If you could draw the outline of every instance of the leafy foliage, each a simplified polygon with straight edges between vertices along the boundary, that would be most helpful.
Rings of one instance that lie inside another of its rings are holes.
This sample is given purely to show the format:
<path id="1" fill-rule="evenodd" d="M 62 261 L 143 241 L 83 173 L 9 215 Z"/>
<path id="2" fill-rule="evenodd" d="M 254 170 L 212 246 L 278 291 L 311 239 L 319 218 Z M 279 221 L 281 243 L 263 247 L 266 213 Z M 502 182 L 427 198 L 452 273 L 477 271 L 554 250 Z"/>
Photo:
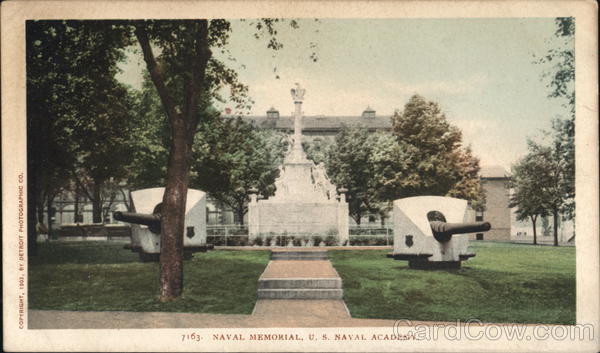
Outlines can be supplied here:
<path id="1" fill-rule="evenodd" d="M 543 196 L 540 192 L 543 188 L 542 181 L 539 177 L 540 172 L 544 169 L 545 161 L 542 155 L 530 153 L 514 165 L 513 164 L 510 186 L 513 190 L 510 199 L 509 207 L 516 207 L 516 212 L 517 220 L 523 221 L 529 218 L 533 223 L 534 245 L 537 241 L 536 222 L 539 216 L 543 217 L 547 216 L 547 210 L 544 206 Z"/>
<path id="2" fill-rule="evenodd" d="M 302 141 L 303 148 L 308 158 L 318 165 L 318 164 L 323 163 L 327 164 L 327 156 L 330 149 L 335 142 L 335 141 L 325 138 L 317 137 L 310 141 Z"/>
<path id="3" fill-rule="evenodd" d="M 37 184 L 30 189 L 37 194 L 43 189 L 50 194 L 74 179 L 78 181 L 81 188 L 94 203 L 94 222 L 101 222 L 102 191 L 104 183 L 111 178 L 115 180 L 123 179 L 126 175 L 124 167 L 130 157 L 131 105 L 131 95 L 127 88 L 117 82 L 115 76 L 118 70 L 116 64 L 125 57 L 120 47 L 128 45 L 127 30 L 109 21 L 28 21 L 27 26 L 27 48 L 28 120 L 30 147 L 29 151 L 30 171 Z"/>
<path id="4" fill-rule="evenodd" d="M 556 157 L 561 159 L 561 164 L 564 169 L 565 183 L 563 189 L 567 201 L 563 208 L 564 217 L 571 220 L 575 214 L 575 104 L 575 18 L 571 17 L 555 18 L 556 30 L 554 34 L 556 45 L 536 62 L 549 67 L 543 77 L 548 83 L 550 90 L 549 97 L 562 100 L 569 113 L 567 119 L 554 119 L 552 128 L 553 141 Z"/>
<path id="5" fill-rule="evenodd" d="M 575 79 L 575 57 L 574 48 L 575 18 L 555 18 L 556 29 L 555 36 L 560 42 L 557 47 L 549 50 L 547 54 L 538 61 L 539 64 L 551 65 L 550 69 L 545 73 L 544 78 L 550 78 L 548 86 L 551 90 L 548 97 L 561 99 L 565 101 L 564 105 L 569 111 L 569 117 L 565 119 L 554 119 L 552 126 L 552 131 L 545 135 L 550 137 L 550 143 L 545 145 L 529 141 L 529 153 L 513 167 L 513 180 L 514 194 L 511 200 L 511 207 L 517 207 L 517 215 L 522 219 L 528 217 L 532 219 L 535 235 L 535 218 L 539 215 L 543 216 L 552 215 L 554 234 L 554 245 L 558 245 L 558 224 L 560 215 L 567 219 L 573 219 L 575 214 Z"/>
<path id="6" fill-rule="evenodd" d="M 413 95 L 402 112 L 396 112 L 392 118 L 393 126 L 393 133 L 401 147 L 394 147 L 397 153 L 387 153 L 388 159 L 396 168 L 383 167 L 385 174 L 389 176 L 383 183 L 387 188 L 389 199 L 421 195 L 445 195 L 463 198 L 473 201 L 481 201 L 485 198 L 478 178 L 479 168 L 479 160 L 473 156 L 469 147 L 462 147 L 462 135 L 458 128 L 449 124 L 437 103 L 429 101 L 418 95 Z"/>
<path id="7" fill-rule="evenodd" d="M 368 212 L 374 210 L 376 201 L 376 194 L 373 188 L 374 175 L 370 159 L 372 153 L 368 129 L 361 127 L 352 127 L 344 126 L 336 136 L 334 144 L 329 148 L 327 156 L 327 171 L 333 183 L 339 187 L 343 187 L 348 190 L 347 197 L 350 215 L 353 217 L 357 224 L 360 224 L 361 218 Z"/>
<path id="8" fill-rule="evenodd" d="M 286 143 L 284 135 L 267 130 L 258 130 L 250 124 L 246 123 L 239 118 L 235 119 L 216 117 L 210 121 L 200 125 L 194 143 L 194 155 L 192 185 L 208 192 L 217 200 L 235 211 L 239 220 L 243 223 L 243 216 L 247 212 L 250 190 L 256 188 L 261 195 L 268 197 L 275 192 L 274 182 L 278 174 L 278 167 L 282 161 Z"/>
<path id="9" fill-rule="evenodd" d="M 398 112 L 392 117 L 393 133 L 384 132 L 370 133 L 366 128 L 358 126 L 343 127 L 335 138 L 334 143 L 324 148 L 313 143 L 307 149 L 309 156 L 325 161 L 328 174 L 335 185 L 347 188 L 350 214 L 359 225 L 361 217 L 369 213 L 377 213 L 383 219 L 391 207 L 391 201 L 399 198 L 423 195 L 437 195 L 464 198 L 471 201 L 471 206 L 478 209 L 484 209 L 485 198 L 479 177 L 479 161 L 473 154 L 470 147 L 462 147 L 462 136 L 458 128 L 450 125 L 436 103 L 426 101 L 423 97 L 416 95 L 409 100 L 403 112 Z M 323 150 L 327 151 L 323 157 Z"/>

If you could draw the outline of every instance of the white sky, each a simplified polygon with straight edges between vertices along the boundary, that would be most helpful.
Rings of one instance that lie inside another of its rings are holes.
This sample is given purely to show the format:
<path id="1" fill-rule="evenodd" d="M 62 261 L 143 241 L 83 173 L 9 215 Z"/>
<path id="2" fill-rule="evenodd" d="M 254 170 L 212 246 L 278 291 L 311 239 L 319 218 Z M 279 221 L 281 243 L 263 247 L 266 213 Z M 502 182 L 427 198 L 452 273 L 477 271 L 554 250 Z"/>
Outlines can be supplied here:
<path id="1" fill-rule="evenodd" d="M 340 20 L 332 19 L 300 21 L 300 29 L 292 29 L 285 25 L 280 26 L 278 37 L 285 47 L 276 53 L 267 49 L 265 40 L 254 40 L 251 21 L 233 21 L 229 49 L 236 62 L 227 61 L 230 66 L 238 70 L 240 80 L 249 86 L 250 95 L 256 103 L 249 114 L 263 114 L 272 106 L 286 116 L 294 109 L 289 91 L 297 81 L 307 90 L 303 107 L 305 115 L 359 115 L 369 104 L 380 115 L 391 116 L 395 109 L 401 109 L 412 94 L 419 93 L 427 99 L 438 102 L 450 122 L 462 129 L 464 144 L 470 144 L 483 165 L 501 165 L 506 169 L 526 152 L 526 138 L 540 135 L 541 129 L 549 129 L 551 120 L 557 116 L 567 116 L 559 100 L 546 98 L 549 91 L 541 77 L 547 67 L 534 63 L 534 54 L 538 57 L 559 44 L 553 37 L 555 28 L 553 19 L 406 19 L 388 20 L 372 19 Z M 120 77 L 122 81 L 138 88 L 143 65 L 141 57 L 132 54 Z M 309 59 L 311 43 L 316 43 L 318 62 Z M 233 107 L 233 104 L 218 104 L 218 108 Z"/>

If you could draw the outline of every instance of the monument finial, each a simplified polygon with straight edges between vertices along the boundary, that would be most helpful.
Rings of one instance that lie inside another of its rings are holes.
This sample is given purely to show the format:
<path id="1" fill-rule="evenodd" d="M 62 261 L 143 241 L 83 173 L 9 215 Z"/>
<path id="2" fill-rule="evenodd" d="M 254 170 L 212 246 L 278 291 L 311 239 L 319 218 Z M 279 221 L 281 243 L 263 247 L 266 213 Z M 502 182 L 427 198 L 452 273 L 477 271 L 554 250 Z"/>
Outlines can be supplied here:
<path id="1" fill-rule="evenodd" d="M 296 86 L 295 90 L 293 87 L 291 90 L 291 94 L 294 101 L 295 102 L 302 102 L 305 93 L 305 89 L 302 89 L 299 83 L 296 82 L 295 84 Z"/>

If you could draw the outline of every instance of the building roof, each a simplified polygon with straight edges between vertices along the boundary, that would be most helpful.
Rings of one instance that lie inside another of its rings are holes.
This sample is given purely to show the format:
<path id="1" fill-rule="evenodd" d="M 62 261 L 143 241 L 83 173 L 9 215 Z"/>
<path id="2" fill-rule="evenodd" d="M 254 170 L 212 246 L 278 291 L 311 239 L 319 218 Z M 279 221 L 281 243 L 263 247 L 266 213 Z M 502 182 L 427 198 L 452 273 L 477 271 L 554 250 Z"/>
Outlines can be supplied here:
<path id="1" fill-rule="evenodd" d="M 372 117 L 358 116 L 303 116 L 303 130 L 337 130 L 344 125 L 360 125 L 370 129 L 390 129 L 392 125 L 390 116 L 376 116 Z M 260 128 L 293 129 L 293 117 L 289 116 L 267 117 L 269 116 L 242 116 L 242 120 L 251 121 Z"/>
<path id="2" fill-rule="evenodd" d="M 483 178 L 508 178 L 510 175 L 503 167 L 496 165 L 492 166 L 482 166 L 480 170 L 480 177 Z"/>

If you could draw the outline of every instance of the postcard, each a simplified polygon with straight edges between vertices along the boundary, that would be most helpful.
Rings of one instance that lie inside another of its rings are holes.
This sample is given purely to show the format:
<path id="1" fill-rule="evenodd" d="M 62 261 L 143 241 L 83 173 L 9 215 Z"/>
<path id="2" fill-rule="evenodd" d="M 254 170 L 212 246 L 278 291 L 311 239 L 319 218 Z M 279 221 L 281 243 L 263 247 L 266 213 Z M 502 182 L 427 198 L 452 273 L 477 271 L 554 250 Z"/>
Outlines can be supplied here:
<path id="1" fill-rule="evenodd" d="M 597 4 L 590 1 L 549 1 L 6 1 L 2 3 L 2 92 L 3 338 L 5 351 L 260 351 L 299 352 L 598 351 L 600 336 L 598 206 L 598 60 Z"/>

